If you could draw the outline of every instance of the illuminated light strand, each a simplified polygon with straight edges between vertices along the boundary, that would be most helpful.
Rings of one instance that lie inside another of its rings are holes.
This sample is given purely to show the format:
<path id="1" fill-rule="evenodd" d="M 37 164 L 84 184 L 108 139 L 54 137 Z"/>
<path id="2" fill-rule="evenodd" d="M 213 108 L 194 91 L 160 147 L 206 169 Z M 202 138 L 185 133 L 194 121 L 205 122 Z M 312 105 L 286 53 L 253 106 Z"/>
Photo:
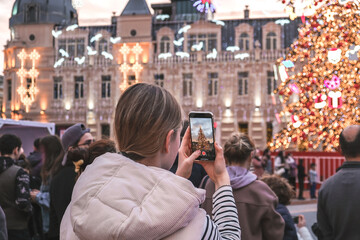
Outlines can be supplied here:
<path id="1" fill-rule="evenodd" d="M 20 58 L 21 66 L 20 68 L 17 72 L 17 74 L 20 79 L 20 85 L 17 90 L 18 93 L 20 97 L 20 101 L 24 104 L 26 111 L 27 112 L 29 112 L 30 107 L 35 100 L 36 95 L 39 91 L 35 84 L 35 79 L 39 77 L 39 72 L 36 68 L 36 62 L 40 57 L 39 53 L 34 49 L 29 55 L 25 52 L 25 49 L 22 49 L 20 53 L 18 55 L 19 60 Z M 25 63 L 27 58 L 31 59 L 32 65 L 31 69 L 27 71 L 25 68 Z M 31 80 L 30 85 L 26 85 L 28 84 L 27 79 L 29 76 Z"/>

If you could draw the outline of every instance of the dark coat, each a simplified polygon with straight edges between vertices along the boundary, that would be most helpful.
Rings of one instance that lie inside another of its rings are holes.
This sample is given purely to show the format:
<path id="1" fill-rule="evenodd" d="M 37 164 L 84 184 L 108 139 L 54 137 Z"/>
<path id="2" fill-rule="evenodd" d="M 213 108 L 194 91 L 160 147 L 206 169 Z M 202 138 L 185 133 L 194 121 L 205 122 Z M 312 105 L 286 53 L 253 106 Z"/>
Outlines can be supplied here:
<path id="1" fill-rule="evenodd" d="M 359 226 L 360 218 L 360 162 L 345 162 L 338 172 L 324 182 L 319 192 L 318 205 L 317 219 L 320 230 L 322 232 L 324 240 L 356 240 L 360 239 L 360 230 Z"/>
<path id="2" fill-rule="evenodd" d="M 50 238 L 55 238 L 55 239 L 59 237 L 60 227 L 61 221 L 66 209 L 69 204 L 71 200 L 72 193 L 75 183 L 76 174 L 75 171 L 74 166 L 67 166 L 62 169 L 53 178 L 51 182 L 50 189 L 50 219 L 49 232 L 48 234 Z"/>
<path id="3" fill-rule="evenodd" d="M 6 220 L 5 215 L 0 205 L 0 239 L 7 239 L 8 237 L 7 238 L 7 233 Z"/>
<path id="4" fill-rule="evenodd" d="M 283 240 L 298 240 L 297 233 L 296 229 L 295 224 L 289 211 L 286 206 L 283 205 L 279 203 L 276 209 L 277 212 L 280 213 L 285 222 L 285 227 L 284 236 Z"/>

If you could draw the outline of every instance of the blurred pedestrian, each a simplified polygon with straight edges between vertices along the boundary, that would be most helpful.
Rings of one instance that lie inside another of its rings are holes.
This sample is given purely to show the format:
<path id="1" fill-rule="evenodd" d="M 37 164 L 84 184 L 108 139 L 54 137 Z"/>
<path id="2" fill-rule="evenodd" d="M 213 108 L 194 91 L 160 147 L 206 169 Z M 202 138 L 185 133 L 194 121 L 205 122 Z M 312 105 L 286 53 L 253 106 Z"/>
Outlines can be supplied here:
<path id="1" fill-rule="evenodd" d="M 263 162 L 266 163 L 265 171 L 266 173 L 271 175 L 272 173 L 273 175 L 272 163 L 271 158 L 271 154 L 270 149 L 266 148 L 263 153 Z"/>
<path id="2" fill-rule="evenodd" d="M 252 164 L 254 168 L 254 172 L 253 173 L 260 179 L 264 173 L 264 164 L 262 160 L 260 149 L 256 148 L 254 152 L 254 156 L 252 158 Z"/>
<path id="3" fill-rule="evenodd" d="M 276 208 L 276 211 L 280 213 L 283 218 L 285 222 L 285 227 L 283 240 L 297 240 L 297 233 L 293 219 L 286 205 L 289 205 L 292 197 L 296 194 L 295 193 L 292 188 L 292 187 L 285 178 L 274 175 L 269 176 L 264 176 L 261 180 L 265 182 L 269 186 L 279 199 L 279 203 Z"/>
<path id="4" fill-rule="evenodd" d="M 50 185 L 53 177 L 53 174 L 57 159 L 61 155 L 63 155 L 63 150 L 62 145 L 60 139 L 56 136 L 51 135 L 45 137 L 41 139 L 40 144 L 40 150 L 42 157 L 42 162 L 43 162 L 41 171 L 42 183 L 39 189 L 33 189 L 31 192 L 31 197 L 32 201 L 36 203 L 41 207 L 42 223 L 43 232 L 46 236 L 49 230 L 49 226 L 50 198 Z"/>
<path id="5" fill-rule="evenodd" d="M 61 139 L 62 145 L 64 150 L 64 154 L 61 154 L 56 161 L 53 173 L 54 176 L 51 182 L 50 189 L 50 215 L 49 238 L 54 239 L 59 239 L 60 226 L 61 220 L 67 207 L 70 202 L 73 189 L 77 175 L 75 171 L 75 167 L 72 161 L 68 161 L 67 156 L 70 149 L 79 147 L 87 149 L 91 143 L 95 141 L 90 133 L 90 129 L 85 127 L 85 125 L 79 123 L 74 125 L 73 125 L 66 130 Z"/>
<path id="6" fill-rule="evenodd" d="M 14 164 L 23 152 L 21 139 L 16 136 L 11 134 L 5 134 L 0 137 L 0 151 L 1 155 L 0 160 L 0 205 L 3 209 L 6 217 L 8 237 L 9 240 L 30 240 L 30 235 L 28 229 L 28 222 L 32 208 L 30 199 L 29 174 L 20 167 Z"/>
<path id="7" fill-rule="evenodd" d="M 313 162 L 310 166 L 309 175 L 310 191 L 310 195 L 311 199 L 316 199 L 316 189 L 318 180 L 318 176 L 316 170 L 316 164 L 314 163 Z"/>
<path id="8" fill-rule="evenodd" d="M 291 153 L 287 153 L 286 158 L 286 163 L 288 174 L 288 179 L 289 183 L 293 188 L 294 191 L 296 191 L 296 174 L 297 166 L 295 161 Z"/>
<path id="9" fill-rule="evenodd" d="M 287 173 L 285 168 L 285 164 L 286 160 L 285 159 L 284 152 L 282 151 L 280 151 L 275 159 L 274 164 L 275 171 L 274 172 L 276 175 L 281 176 L 287 178 Z"/>
<path id="10" fill-rule="evenodd" d="M 33 149 L 34 151 L 29 154 L 31 155 L 27 156 L 27 158 L 29 161 L 31 165 L 31 170 L 30 175 L 33 176 L 37 177 L 41 179 L 41 174 L 42 162 L 42 158 L 40 150 L 40 138 L 38 138 L 34 140 L 33 145 Z"/>
<path id="11" fill-rule="evenodd" d="M 360 139 L 360 125 L 353 125 L 344 129 L 340 135 L 339 141 L 342 154 L 345 158 L 345 161 L 339 171 L 334 175 L 326 180 L 322 185 L 319 192 L 317 217 L 318 225 L 323 236 L 323 239 L 327 240 L 331 239 L 338 240 L 348 240 L 359 239 L 360 233 L 360 229 L 358 224 L 360 221 Z"/>
<path id="12" fill-rule="evenodd" d="M 299 191 L 298 199 L 301 200 L 305 200 L 305 198 L 303 196 L 304 184 L 304 180 L 306 176 L 305 171 L 305 169 L 303 165 L 303 159 L 299 159 L 299 163 L 297 167 L 298 171 L 298 175 Z"/>
<path id="13" fill-rule="evenodd" d="M 247 135 L 239 133 L 233 133 L 225 143 L 224 152 L 225 159 L 227 163 L 227 170 L 230 177 L 230 181 L 233 191 L 236 205 L 238 212 L 238 217 L 241 228 L 241 239 L 246 240 L 264 240 L 283 239 L 284 231 L 285 224 L 281 216 L 275 209 L 278 204 L 277 197 L 273 192 L 264 182 L 257 180 L 257 176 L 250 172 L 249 170 L 252 159 L 251 155 L 255 148 L 254 144 Z M 211 214 L 213 207 L 212 197 L 215 191 L 215 185 L 210 179 L 205 183 L 206 199 L 202 206 L 206 210 L 208 214 Z"/>

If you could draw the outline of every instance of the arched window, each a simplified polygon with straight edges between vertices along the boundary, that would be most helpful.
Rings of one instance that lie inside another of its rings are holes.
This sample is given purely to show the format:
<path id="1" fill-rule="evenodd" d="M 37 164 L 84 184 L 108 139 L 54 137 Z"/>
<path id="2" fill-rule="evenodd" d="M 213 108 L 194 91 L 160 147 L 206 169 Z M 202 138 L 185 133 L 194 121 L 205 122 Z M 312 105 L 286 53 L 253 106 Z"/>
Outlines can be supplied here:
<path id="1" fill-rule="evenodd" d="M 166 53 L 170 52 L 170 38 L 167 36 L 165 36 L 161 38 L 160 45 L 160 53 Z"/>
<path id="2" fill-rule="evenodd" d="M 102 38 L 99 42 L 98 49 L 99 50 L 98 53 L 101 54 L 102 54 L 103 51 L 108 52 L 108 41 L 106 39 Z"/>
<path id="3" fill-rule="evenodd" d="M 37 22 L 38 18 L 37 20 L 37 12 L 38 8 L 37 5 L 32 4 L 27 6 L 26 18 L 26 22 L 28 23 L 32 23 Z"/>
<path id="4" fill-rule="evenodd" d="M 239 42 L 239 46 L 240 50 L 245 51 L 245 50 L 249 50 L 250 48 L 250 38 L 248 34 L 246 33 L 242 33 L 240 36 Z"/>
<path id="5" fill-rule="evenodd" d="M 277 37 L 275 33 L 273 32 L 271 32 L 267 34 L 266 39 L 266 49 L 269 50 L 276 50 L 277 48 Z"/>

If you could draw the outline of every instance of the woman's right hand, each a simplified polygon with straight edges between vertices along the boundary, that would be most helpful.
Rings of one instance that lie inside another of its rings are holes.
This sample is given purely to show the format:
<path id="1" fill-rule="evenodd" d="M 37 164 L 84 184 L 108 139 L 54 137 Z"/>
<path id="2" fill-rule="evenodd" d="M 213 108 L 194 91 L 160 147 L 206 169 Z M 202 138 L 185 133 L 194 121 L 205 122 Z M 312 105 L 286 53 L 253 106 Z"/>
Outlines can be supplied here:
<path id="1" fill-rule="evenodd" d="M 215 161 L 199 161 L 198 163 L 202 165 L 212 181 L 215 183 L 215 191 L 222 186 L 226 185 L 230 185 L 230 180 L 226 167 L 225 159 L 224 158 L 223 151 L 222 147 L 215 143 L 214 146 L 215 146 L 216 156 Z"/>
<path id="2" fill-rule="evenodd" d="M 299 216 L 298 225 L 297 223 L 298 228 L 300 228 L 306 226 L 306 222 L 305 217 L 304 215 L 299 215 L 298 218 Z"/>

